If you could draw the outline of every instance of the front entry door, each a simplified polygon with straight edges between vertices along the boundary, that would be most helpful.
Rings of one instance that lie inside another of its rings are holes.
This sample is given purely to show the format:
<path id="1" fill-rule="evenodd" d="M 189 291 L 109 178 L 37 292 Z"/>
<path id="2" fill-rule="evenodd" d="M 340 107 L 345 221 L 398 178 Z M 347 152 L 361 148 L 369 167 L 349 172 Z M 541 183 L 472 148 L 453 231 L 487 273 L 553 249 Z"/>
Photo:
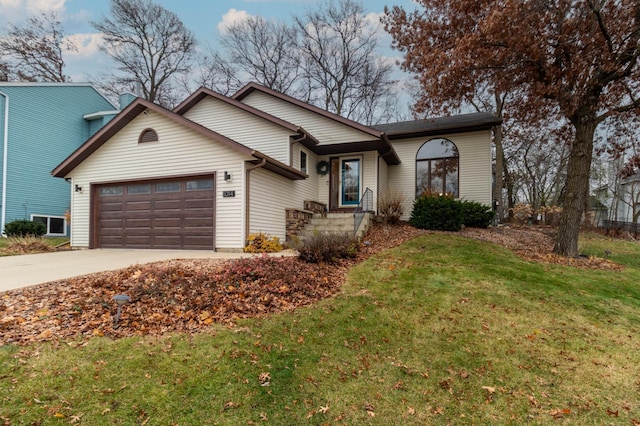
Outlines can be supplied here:
<path id="1" fill-rule="evenodd" d="M 333 211 L 343 208 L 355 208 L 359 203 L 361 195 L 361 158 L 344 158 L 330 157 L 329 204 L 329 209 Z"/>
<path id="2" fill-rule="evenodd" d="M 336 157 L 330 159 L 330 189 L 329 210 L 338 210 L 340 203 L 340 159 Z"/>
<path id="3" fill-rule="evenodd" d="M 354 158 L 348 159 L 341 159 L 341 207 L 355 207 L 359 204 L 360 198 L 360 159 Z"/>

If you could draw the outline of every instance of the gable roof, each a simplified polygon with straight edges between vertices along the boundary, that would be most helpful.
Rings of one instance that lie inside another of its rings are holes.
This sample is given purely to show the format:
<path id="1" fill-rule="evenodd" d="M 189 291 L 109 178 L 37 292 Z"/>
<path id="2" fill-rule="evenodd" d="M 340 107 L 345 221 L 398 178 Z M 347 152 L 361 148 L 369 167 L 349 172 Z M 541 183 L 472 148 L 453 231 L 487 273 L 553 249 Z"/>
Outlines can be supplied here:
<path id="1" fill-rule="evenodd" d="M 239 143 L 160 106 L 140 98 L 138 98 L 76 150 L 51 172 L 54 177 L 64 177 L 103 145 L 139 115 L 148 110 L 154 111 L 162 116 L 217 142 L 221 143 L 238 152 L 255 158 L 256 160 L 248 161 L 254 164 L 264 163 L 264 168 L 278 174 L 293 180 L 305 179 L 307 175 L 268 156 Z"/>
<path id="2" fill-rule="evenodd" d="M 489 112 L 473 113 L 447 117 L 432 118 L 384 124 L 373 126 L 375 128 L 386 133 L 390 139 L 397 139 L 441 134 L 449 132 L 453 132 L 457 133 L 491 129 L 493 127 L 502 123 L 502 119 Z"/>
<path id="3" fill-rule="evenodd" d="M 232 97 L 234 100 L 241 101 L 254 91 L 258 91 L 274 97 L 278 99 L 292 104 L 296 106 L 324 117 L 379 139 L 374 141 L 356 143 L 334 144 L 333 146 L 323 145 L 319 145 L 315 150 L 318 154 L 323 155 L 338 153 L 362 149 L 376 149 L 390 166 L 400 164 L 400 160 L 389 140 L 384 132 L 338 115 L 271 89 L 254 82 L 250 82 L 235 93 Z"/>
<path id="4" fill-rule="evenodd" d="M 312 150 L 318 143 L 317 139 L 303 128 L 258 109 L 234 99 L 201 86 L 200 88 L 179 105 L 172 110 L 177 114 L 183 115 L 189 110 L 203 99 L 207 97 L 211 97 L 263 119 L 288 130 L 301 136 L 301 143 Z"/>
<path id="5" fill-rule="evenodd" d="M 56 82 L 0 82 L 0 91 L 2 87 L 53 87 L 57 88 L 62 87 L 84 87 L 92 89 L 97 94 L 105 100 L 108 104 L 112 106 L 114 110 L 117 110 L 117 106 L 115 105 L 106 97 L 98 90 L 95 87 L 92 83 L 88 83 Z"/>

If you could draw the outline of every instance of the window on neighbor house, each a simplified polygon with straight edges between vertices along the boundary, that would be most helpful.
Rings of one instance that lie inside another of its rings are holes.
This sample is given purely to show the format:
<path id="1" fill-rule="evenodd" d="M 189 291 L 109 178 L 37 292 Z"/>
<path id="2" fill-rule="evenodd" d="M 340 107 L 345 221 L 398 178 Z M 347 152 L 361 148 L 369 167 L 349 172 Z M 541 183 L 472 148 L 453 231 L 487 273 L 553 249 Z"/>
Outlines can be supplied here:
<path id="1" fill-rule="evenodd" d="M 307 173 L 307 156 L 306 152 L 302 151 L 300 151 L 300 171 L 304 173 Z"/>
<path id="2" fill-rule="evenodd" d="M 67 226 L 66 221 L 64 217 L 53 216 L 39 215 L 31 215 L 31 219 L 33 222 L 42 223 L 46 228 L 46 236 L 65 236 Z"/>
<path id="3" fill-rule="evenodd" d="M 157 133 L 155 130 L 148 128 L 150 129 L 146 129 L 141 132 L 139 138 L 138 143 L 156 142 L 159 140 L 158 137 Z"/>
<path id="4" fill-rule="evenodd" d="M 457 198 L 459 194 L 459 157 L 458 150 L 455 144 L 448 139 L 440 138 L 436 138 L 428 141 L 422 145 L 417 154 L 416 159 L 416 197 L 424 193 L 443 194 L 450 194 Z"/>

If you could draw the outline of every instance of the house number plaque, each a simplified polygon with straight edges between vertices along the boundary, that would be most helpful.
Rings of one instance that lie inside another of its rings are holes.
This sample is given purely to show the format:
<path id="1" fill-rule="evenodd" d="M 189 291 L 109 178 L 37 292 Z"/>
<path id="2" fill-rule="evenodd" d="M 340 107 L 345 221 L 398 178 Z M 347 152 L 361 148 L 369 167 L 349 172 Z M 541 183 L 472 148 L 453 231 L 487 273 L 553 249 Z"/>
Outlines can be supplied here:
<path id="1" fill-rule="evenodd" d="M 231 191 L 223 191 L 223 197 L 227 198 L 230 197 L 235 197 L 235 191 L 233 190 L 229 190 Z"/>

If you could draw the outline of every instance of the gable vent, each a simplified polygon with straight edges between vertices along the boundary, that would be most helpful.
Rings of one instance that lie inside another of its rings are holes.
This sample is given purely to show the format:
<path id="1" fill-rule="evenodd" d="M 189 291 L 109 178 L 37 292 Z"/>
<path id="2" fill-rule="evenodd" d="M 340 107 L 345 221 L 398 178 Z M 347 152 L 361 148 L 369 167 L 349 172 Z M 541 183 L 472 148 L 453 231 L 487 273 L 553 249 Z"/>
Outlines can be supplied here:
<path id="1" fill-rule="evenodd" d="M 139 137 L 138 143 L 155 142 L 159 141 L 156 131 L 152 129 L 146 129 L 141 132 L 141 133 Z"/>

